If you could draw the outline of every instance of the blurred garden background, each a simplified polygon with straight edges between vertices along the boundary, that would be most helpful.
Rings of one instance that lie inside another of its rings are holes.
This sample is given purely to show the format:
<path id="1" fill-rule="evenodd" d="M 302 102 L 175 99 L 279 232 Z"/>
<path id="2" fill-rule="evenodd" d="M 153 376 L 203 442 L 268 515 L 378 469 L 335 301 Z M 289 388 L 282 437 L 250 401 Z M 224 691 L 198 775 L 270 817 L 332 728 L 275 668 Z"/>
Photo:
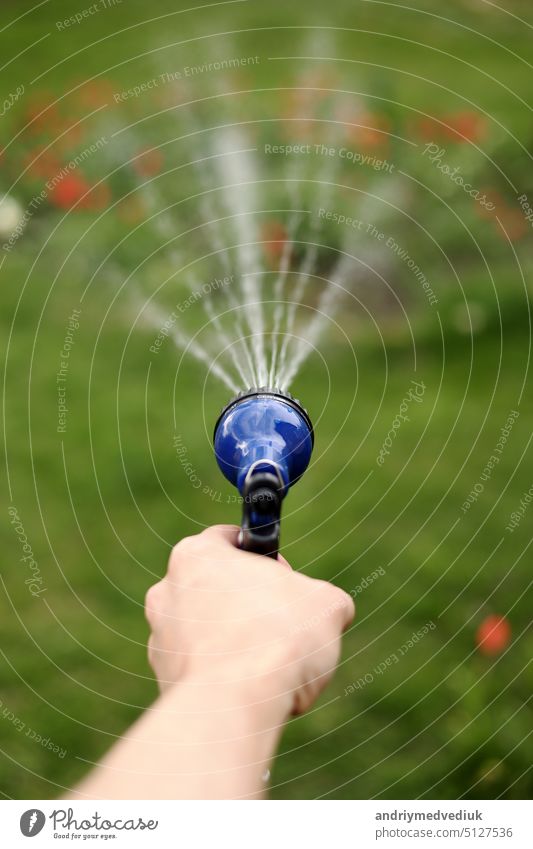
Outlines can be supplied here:
<path id="1" fill-rule="evenodd" d="M 0 154 L 0 319 L 2 323 L 4 476 L 0 621 L 0 791 L 6 799 L 56 797 L 80 778 L 157 694 L 146 656 L 145 591 L 164 573 L 170 548 L 178 539 L 212 523 L 239 522 L 240 506 L 215 465 L 210 436 L 219 411 L 234 392 L 208 366 L 228 359 L 212 318 L 229 309 L 225 286 L 195 298 L 203 283 L 238 274 L 239 244 L 251 238 L 261 259 L 262 293 L 271 310 L 280 266 L 287 264 L 284 297 L 289 301 L 312 243 L 313 267 L 294 326 L 304 338 L 314 311 L 328 304 L 324 331 L 290 387 L 316 423 L 316 446 L 312 466 L 284 504 L 282 551 L 296 569 L 338 583 L 355 597 L 358 610 L 335 681 L 314 711 L 289 723 L 271 781 L 273 798 L 526 798 L 532 791 L 531 552 L 533 508 L 531 334 L 533 190 L 532 13 L 520 0 L 404 4 L 367 0 L 337 0 L 328 6 L 252 0 L 189 6 L 168 0 L 28 3 L 3 0 Z M 208 353 L 205 364 L 158 333 L 173 309 L 176 329 Z M 232 217 L 244 188 L 234 187 L 240 161 L 250 214 Z M 398 427 L 398 413 L 415 384 L 424 389 Z M 347 256 L 339 298 L 326 300 L 342 258 Z M 246 152 L 241 160 L 213 158 L 226 143 Z"/>

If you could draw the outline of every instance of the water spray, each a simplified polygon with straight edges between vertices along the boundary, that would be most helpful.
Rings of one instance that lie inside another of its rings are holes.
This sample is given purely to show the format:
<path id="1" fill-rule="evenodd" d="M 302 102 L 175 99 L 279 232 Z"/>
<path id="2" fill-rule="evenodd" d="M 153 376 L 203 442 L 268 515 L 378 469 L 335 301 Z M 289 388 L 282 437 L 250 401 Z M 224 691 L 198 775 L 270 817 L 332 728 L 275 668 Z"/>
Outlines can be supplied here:
<path id="1" fill-rule="evenodd" d="M 281 511 L 282 502 L 291 486 L 301 478 L 310 461 L 314 440 L 313 427 L 307 412 L 291 395 L 276 388 L 260 387 L 241 392 L 228 403 L 218 418 L 214 433 L 214 446 L 217 462 L 223 474 L 238 490 L 243 499 L 243 514 L 238 544 L 244 550 L 277 558 L 279 547 Z"/>

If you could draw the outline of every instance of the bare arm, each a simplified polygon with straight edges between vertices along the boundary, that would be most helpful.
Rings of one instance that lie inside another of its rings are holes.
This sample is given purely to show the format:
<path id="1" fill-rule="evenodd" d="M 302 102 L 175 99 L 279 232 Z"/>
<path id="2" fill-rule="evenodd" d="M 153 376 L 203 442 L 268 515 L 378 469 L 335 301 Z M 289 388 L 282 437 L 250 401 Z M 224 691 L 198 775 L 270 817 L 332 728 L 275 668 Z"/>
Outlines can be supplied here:
<path id="1" fill-rule="evenodd" d="M 162 691 L 161 696 L 126 733 L 88 777 L 71 793 L 71 798 L 130 798 L 177 799 L 252 798 L 264 795 L 264 775 L 274 756 L 283 726 L 291 714 L 303 712 L 311 705 L 332 675 L 339 656 L 341 634 L 353 618 L 353 600 L 340 589 L 292 571 L 288 564 L 236 550 L 237 528 L 217 526 L 180 542 L 172 552 L 166 577 L 148 591 L 145 611 L 152 630 L 148 653 Z"/>

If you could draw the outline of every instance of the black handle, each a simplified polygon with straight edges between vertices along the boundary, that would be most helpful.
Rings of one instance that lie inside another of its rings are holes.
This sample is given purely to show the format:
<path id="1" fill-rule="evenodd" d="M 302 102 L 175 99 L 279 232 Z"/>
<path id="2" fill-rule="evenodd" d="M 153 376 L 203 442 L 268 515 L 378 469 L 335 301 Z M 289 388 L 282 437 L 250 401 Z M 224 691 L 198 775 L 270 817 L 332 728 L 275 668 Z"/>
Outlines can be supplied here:
<path id="1" fill-rule="evenodd" d="M 241 549 L 254 553 L 265 555 L 277 559 L 279 549 L 282 494 L 279 480 L 273 475 L 267 472 L 258 472 L 250 477 L 245 483 L 243 494 L 243 515 L 239 540 L 239 545 Z"/>

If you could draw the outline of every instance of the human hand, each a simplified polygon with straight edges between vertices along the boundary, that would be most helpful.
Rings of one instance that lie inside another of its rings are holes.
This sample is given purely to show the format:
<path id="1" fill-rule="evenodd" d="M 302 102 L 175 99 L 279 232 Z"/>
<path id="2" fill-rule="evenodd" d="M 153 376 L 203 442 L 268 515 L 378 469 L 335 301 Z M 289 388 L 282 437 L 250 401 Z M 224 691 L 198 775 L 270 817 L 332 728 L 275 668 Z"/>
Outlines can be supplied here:
<path id="1" fill-rule="evenodd" d="M 282 557 L 278 561 L 239 550 L 237 544 L 238 528 L 231 526 L 214 526 L 195 536 L 185 538 L 173 548 L 165 578 L 149 589 L 146 598 L 146 615 L 152 631 L 149 641 L 149 659 L 162 690 L 180 681 L 207 684 L 228 683 L 247 687 L 247 695 L 281 698 L 287 715 L 307 710 L 331 678 L 339 658 L 341 635 L 354 618 L 354 605 L 350 596 L 332 584 L 294 572 Z"/>

